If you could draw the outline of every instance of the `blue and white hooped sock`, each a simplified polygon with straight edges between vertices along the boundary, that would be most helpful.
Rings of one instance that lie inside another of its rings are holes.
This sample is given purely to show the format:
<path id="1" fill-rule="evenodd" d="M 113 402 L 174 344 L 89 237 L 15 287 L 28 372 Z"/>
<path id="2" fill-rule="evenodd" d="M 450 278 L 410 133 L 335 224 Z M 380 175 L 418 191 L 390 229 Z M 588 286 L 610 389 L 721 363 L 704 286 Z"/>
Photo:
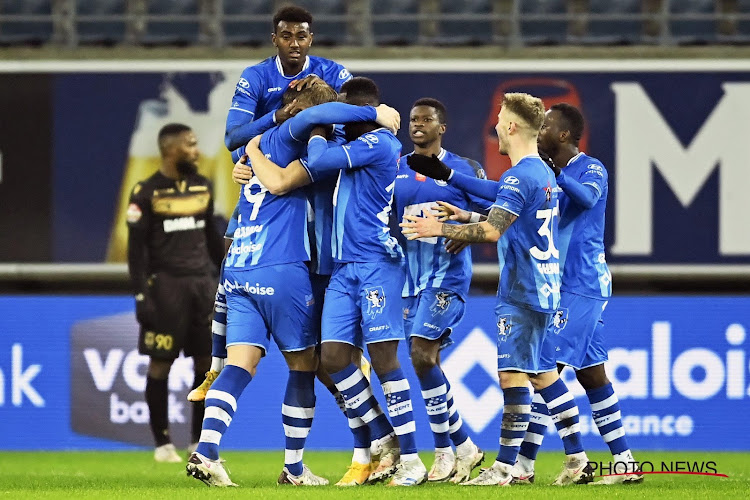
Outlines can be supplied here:
<path id="1" fill-rule="evenodd" d="M 599 430 L 600 434 L 609 448 L 613 456 L 629 452 L 629 448 L 622 423 L 619 402 L 611 383 L 609 383 L 599 388 L 587 391 L 587 396 L 589 400 L 592 412 L 592 416 Z"/>
<path id="2" fill-rule="evenodd" d="M 217 289 L 214 305 L 214 315 L 212 323 L 212 364 L 211 369 L 215 371 L 222 371 L 227 355 L 226 340 L 227 306 L 225 291 L 223 286 L 220 282 Z"/>
<path id="3" fill-rule="evenodd" d="M 543 399 L 539 393 L 535 393 L 532 399 L 530 421 L 519 452 L 519 460 L 524 461 L 526 470 L 531 470 L 544 438 L 548 426 L 551 421 L 547 407 Z"/>
<path id="4" fill-rule="evenodd" d="M 346 411 L 350 428 L 354 436 L 355 444 L 355 450 L 358 456 L 370 456 L 370 446 L 371 440 L 376 440 L 393 433 L 393 428 L 384 414 L 373 394 L 369 381 L 365 378 L 360 368 L 352 364 L 350 364 L 341 371 L 330 374 L 337 388 L 344 398 L 346 405 Z"/>
<path id="5" fill-rule="evenodd" d="M 206 394 L 203 424 L 199 442 L 196 452 L 197 452 L 212 460 L 217 460 L 219 456 L 219 447 L 222 436 L 226 431 L 237 409 L 237 401 L 245 388 L 252 379 L 252 375 L 245 369 L 232 365 L 227 365 L 214 382 L 211 388 Z"/>
<path id="6" fill-rule="evenodd" d="M 421 393 L 424 400 L 428 418 L 433 435 L 435 444 L 435 448 L 450 448 L 451 444 L 449 428 L 449 415 L 447 401 L 447 385 L 445 376 L 440 366 L 436 365 L 420 378 Z"/>
<path id="7" fill-rule="evenodd" d="M 450 438 L 458 452 L 458 447 L 465 443 L 470 442 L 468 434 L 465 428 L 464 428 L 462 419 L 455 406 L 450 384 L 446 376 L 446 382 L 447 392 L 446 396 L 447 402 L 447 408 L 449 415 L 449 428 Z"/>
<path id="8" fill-rule="evenodd" d="M 310 430 L 314 418 L 316 398 L 314 392 L 315 372 L 290 371 L 282 409 L 282 420 L 285 436 L 285 466 L 290 473 L 296 476 L 302 475 L 303 470 L 303 457 L 305 442 Z"/>
<path id="9" fill-rule="evenodd" d="M 500 438 L 500 448 L 496 460 L 499 462 L 513 466 L 516 461 L 518 453 L 529 423 L 531 408 L 531 395 L 528 387 L 510 387 L 503 390 L 504 402 Z"/>
<path id="10" fill-rule="evenodd" d="M 570 392 L 562 379 L 558 378 L 554 383 L 547 387 L 538 391 L 546 403 L 551 418 L 555 425 L 564 445 L 566 455 L 572 455 L 580 453 L 584 451 L 582 444 L 581 437 L 579 419 L 579 410 Z"/>
<path id="11" fill-rule="evenodd" d="M 416 430 L 410 393 L 410 386 L 401 368 L 398 368 L 380 377 L 382 387 L 394 430 L 398 438 L 401 449 L 401 461 L 407 462 L 418 458 L 415 434 Z"/>

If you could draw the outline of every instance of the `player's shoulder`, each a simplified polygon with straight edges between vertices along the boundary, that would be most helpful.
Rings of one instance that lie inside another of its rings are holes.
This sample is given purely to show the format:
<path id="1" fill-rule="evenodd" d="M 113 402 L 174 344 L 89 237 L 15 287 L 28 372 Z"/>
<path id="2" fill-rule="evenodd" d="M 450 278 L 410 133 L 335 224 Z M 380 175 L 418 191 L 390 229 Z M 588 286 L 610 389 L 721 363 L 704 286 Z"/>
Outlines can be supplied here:
<path id="1" fill-rule="evenodd" d="M 605 165 L 599 159 L 592 156 L 586 155 L 588 154 L 583 153 L 580 161 L 588 168 L 590 167 L 595 170 L 599 170 L 606 171 Z"/>
<path id="2" fill-rule="evenodd" d="M 532 187 L 538 185 L 547 185 L 553 177 L 552 172 L 542 160 L 538 157 L 525 157 L 515 165 L 506 171 L 501 177 L 501 183 L 513 186 L 526 187 Z"/>
<path id="3" fill-rule="evenodd" d="M 319 56 L 309 55 L 310 66 L 314 68 L 317 67 L 324 68 L 339 67 L 343 67 L 342 65 L 330 59 L 323 57 Z"/>
<path id="4" fill-rule="evenodd" d="M 266 76 L 270 70 L 276 70 L 276 66 L 274 57 L 270 57 L 258 63 L 248 66 L 242 71 L 238 86 L 248 88 L 250 83 L 253 83 Z"/>
<path id="5" fill-rule="evenodd" d="M 482 179 L 487 179 L 486 174 L 481 164 L 477 161 L 467 157 L 464 157 L 449 151 L 443 150 L 445 153 L 443 157 L 438 156 L 444 163 L 454 169 L 464 174 L 473 176 Z"/>

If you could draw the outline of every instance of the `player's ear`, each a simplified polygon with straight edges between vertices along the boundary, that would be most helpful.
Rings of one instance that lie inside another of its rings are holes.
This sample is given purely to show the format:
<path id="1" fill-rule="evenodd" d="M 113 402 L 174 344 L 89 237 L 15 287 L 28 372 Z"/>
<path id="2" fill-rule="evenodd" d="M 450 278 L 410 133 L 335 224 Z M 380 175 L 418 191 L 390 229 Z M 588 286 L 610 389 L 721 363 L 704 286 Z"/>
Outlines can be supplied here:
<path id="1" fill-rule="evenodd" d="M 570 137 L 570 132 L 567 130 L 565 130 L 560 132 L 559 137 L 560 142 L 564 143 L 568 142 L 568 141 Z"/>
<path id="2" fill-rule="evenodd" d="M 439 128 L 438 131 L 440 135 L 443 135 L 446 131 L 447 126 L 445 123 L 441 123 Z"/>
<path id="3" fill-rule="evenodd" d="M 271 40 L 273 45 L 278 48 L 277 43 L 277 36 L 275 32 L 272 32 L 271 35 Z"/>

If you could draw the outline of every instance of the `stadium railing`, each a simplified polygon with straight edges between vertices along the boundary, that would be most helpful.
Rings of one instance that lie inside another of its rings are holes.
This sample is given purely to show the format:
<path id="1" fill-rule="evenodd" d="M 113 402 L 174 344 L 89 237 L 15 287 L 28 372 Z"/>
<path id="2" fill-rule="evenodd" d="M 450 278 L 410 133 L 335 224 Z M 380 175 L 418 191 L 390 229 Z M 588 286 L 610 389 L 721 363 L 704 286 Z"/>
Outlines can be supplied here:
<path id="1" fill-rule="evenodd" d="M 743 0 L 537 0 L 325 0 L 313 1 L 297 0 L 314 14 L 320 43 L 335 45 L 356 45 L 368 47 L 387 44 L 500 45 L 515 47 L 539 44 L 666 44 L 750 43 L 750 2 Z M 270 30 L 269 19 L 276 8 L 289 2 L 285 0 L 96 0 L 9 0 L 0 3 L 0 44 L 47 44 L 74 47 L 85 44 L 161 45 L 203 45 L 221 47 L 231 44 L 258 45 L 266 43 Z"/>

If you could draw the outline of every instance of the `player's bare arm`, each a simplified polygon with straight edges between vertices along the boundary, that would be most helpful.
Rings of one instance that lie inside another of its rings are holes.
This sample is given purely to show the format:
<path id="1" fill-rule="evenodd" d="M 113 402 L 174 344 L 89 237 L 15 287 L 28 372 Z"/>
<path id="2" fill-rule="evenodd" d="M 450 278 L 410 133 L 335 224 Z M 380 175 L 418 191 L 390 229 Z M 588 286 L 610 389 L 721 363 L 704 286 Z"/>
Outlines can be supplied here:
<path id="1" fill-rule="evenodd" d="M 283 195 L 297 188 L 310 184 L 311 180 L 307 171 L 298 159 L 283 168 L 266 158 L 259 148 L 260 136 L 257 136 L 248 143 L 246 150 L 253 172 L 264 186 L 274 195 Z"/>
<path id="2" fill-rule="evenodd" d="M 400 224 L 403 233 L 409 240 L 420 238 L 442 236 L 458 241 L 473 243 L 490 242 L 496 242 L 513 222 L 517 218 L 514 214 L 493 206 L 486 221 L 475 223 L 454 225 L 440 222 L 432 213 L 425 212 L 424 217 L 410 216 L 404 216 L 405 221 Z"/>
<path id="3" fill-rule="evenodd" d="M 436 201 L 437 205 L 430 207 L 437 212 L 436 213 L 438 220 L 442 222 L 450 220 L 462 223 L 472 223 L 487 220 L 487 216 L 473 212 L 467 211 L 446 202 L 440 201 Z"/>

